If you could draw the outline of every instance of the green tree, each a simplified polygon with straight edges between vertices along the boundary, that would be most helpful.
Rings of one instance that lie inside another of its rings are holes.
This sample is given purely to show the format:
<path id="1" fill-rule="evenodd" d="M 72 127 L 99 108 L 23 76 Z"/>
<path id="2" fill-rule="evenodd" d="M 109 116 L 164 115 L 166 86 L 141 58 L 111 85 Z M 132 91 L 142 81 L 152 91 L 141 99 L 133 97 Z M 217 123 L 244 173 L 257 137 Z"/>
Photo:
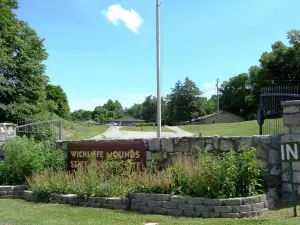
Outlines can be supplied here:
<path id="1" fill-rule="evenodd" d="M 156 122 L 157 114 L 157 101 L 156 97 L 149 95 L 151 96 L 147 96 L 145 100 L 142 104 L 143 111 L 142 112 L 142 118 L 147 122 Z"/>
<path id="2" fill-rule="evenodd" d="M 81 110 L 83 109 L 79 110 L 78 110 L 71 113 L 71 118 L 76 121 L 87 121 L 92 119 L 92 112 L 87 110 Z"/>
<path id="3" fill-rule="evenodd" d="M 167 122 L 171 124 L 178 124 L 184 121 L 190 121 L 196 116 L 201 116 L 205 114 L 205 107 L 203 99 L 202 100 L 200 96 L 202 93 L 195 83 L 187 77 L 182 84 L 179 80 L 175 85 L 175 86 L 172 90 L 171 94 L 167 95 L 167 104 L 166 108 L 168 116 Z"/>
<path id="4" fill-rule="evenodd" d="M 106 109 L 106 110 L 111 111 L 115 113 L 116 118 L 120 118 L 124 116 L 124 112 L 123 108 L 121 104 L 118 100 L 114 101 L 110 99 L 103 105 L 104 106 L 102 107 Z"/>
<path id="5" fill-rule="evenodd" d="M 59 116 L 63 118 L 68 118 L 70 113 L 70 110 L 68 101 L 66 93 L 64 91 L 59 85 L 57 86 L 49 84 L 46 87 L 46 98 L 49 103 L 49 100 L 52 104 L 50 105 L 56 104 L 56 107 L 54 107 L 49 111 L 53 112 Z"/>
<path id="6" fill-rule="evenodd" d="M 206 103 L 205 106 L 205 110 L 207 115 L 214 113 L 217 111 L 217 95 L 213 95 Z"/>
<path id="7" fill-rule="evenodd" d="M 95 108 L 92 114 L 93 121 L 94 119 L 95 121 L 103 124 L 104 123 L 108 120 L 111 120 L 115 118 L 115 113 L 113 111 L 109 111 L 103 107 L 102 106 L 99 106 L 95 107 Z"/>
<path id="8" fill-rule="evenodd" d="M 28 115 L 38 113 L 42 104 L 45 104 L 45 96 L 46 98 L 45 88 L 48 81 L 48 78 L 44 75 L 45 67 L 42 62 L 47 59 L 47 54 L 44 48 L 43 40 L 39 38 L 35 31 L 26 23 L 18 19 L 13 11 L 17 9 L 18 5 L 16 0 L 0 0 L 0 84 L 0 113 L 6 116 L 5 120 L 15 121 L 19 119 L 22 119 Z"/>
<path id="9" fill-rule="evenodd" d="M 138 119 L 143 119 L 142 112 L 143 114 L 143 108 L 142 104 L 134 104 L 133 106 L 126 110 L 126 114 L 134 117 Z"/>
<path id="10" fill-rule="evenodd" d="M 251 109 L 250 109 L 249 105 L 246 101 L 246 96 L 250 95 L 250 91 L 246 88 L 246 86 L 248 79 L 248 75 L 247 73 L 243 73 L 229 79 L 229 81 L 225 81 L 221 84 L 220 93 L 220 109 L 239 115 L 241 115 L 247 117 L 249 114 Z"/>

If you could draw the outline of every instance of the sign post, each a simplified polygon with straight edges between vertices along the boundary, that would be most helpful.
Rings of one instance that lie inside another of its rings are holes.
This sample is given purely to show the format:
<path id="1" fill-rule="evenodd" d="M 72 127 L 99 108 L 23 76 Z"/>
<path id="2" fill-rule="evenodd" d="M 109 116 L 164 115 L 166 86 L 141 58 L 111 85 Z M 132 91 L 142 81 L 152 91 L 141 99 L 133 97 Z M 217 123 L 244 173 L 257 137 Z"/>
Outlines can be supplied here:
<path id="1" fill-rule="evenodd" d="M 283 142 L 279 144 L 279 156 L 281 161 L 284 162 L 289 162 L 290 168 L 290 179 L 292 191 L 292 196 L 294 212 L 294 217 L 296 217 L 297 216 L 296 201 L 294 184 L 293 171 L 292 162 L 300 162 L 300 142 Z"/>

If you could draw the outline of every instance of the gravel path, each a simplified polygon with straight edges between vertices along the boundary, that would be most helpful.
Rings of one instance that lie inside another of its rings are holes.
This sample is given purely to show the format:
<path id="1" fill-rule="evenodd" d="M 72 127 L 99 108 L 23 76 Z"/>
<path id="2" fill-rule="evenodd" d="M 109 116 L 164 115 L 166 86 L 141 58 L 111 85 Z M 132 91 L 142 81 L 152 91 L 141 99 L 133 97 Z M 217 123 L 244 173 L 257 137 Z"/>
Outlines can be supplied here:
<path id="1" fill-rule="evenodd" d="M 148 132 L 130 131 L 126 131 L 120 130 L 121 127 L 116 126 L 112 126 L 105 133 L 96 136 L 90 139 L 95 140 L 114 139 L 112 140 L 121 139 L 147 139 L 156 138 L 157 135 L 156 132 Z M 169 126 L 166 127 L 168 128 L 174 131 L 175 132 L 162 132 L 161 135 L 162 138 L 175 137 L 181 137 L 194 136 L 194 135 L 188 132 L 184 131 L 177 127 Z"/>

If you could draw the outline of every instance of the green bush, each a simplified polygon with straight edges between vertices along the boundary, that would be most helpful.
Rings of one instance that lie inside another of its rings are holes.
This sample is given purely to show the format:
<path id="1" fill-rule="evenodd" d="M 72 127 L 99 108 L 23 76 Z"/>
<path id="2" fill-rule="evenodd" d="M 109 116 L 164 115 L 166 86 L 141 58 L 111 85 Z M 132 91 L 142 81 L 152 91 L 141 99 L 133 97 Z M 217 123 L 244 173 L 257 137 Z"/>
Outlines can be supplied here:
<path id="1" fill-rule="evenodd" d="M 154 122 L 151 122 L 147 123 L 136 123 L 136 127 L 140 127 L 149 126 L 155 126 L 155 123 Z"/>
<path id="2" fill-rule="evenodd" d="M 211 198 L 228 198 L 252 196 L 259 193 L 261 188 L 260 181 L 260 163 L 256 158 L 256 149 L 241 148 L 238 150 L 220 154 L 214 154 L 208 151 L 200 151 L 197 157 L 179 157 L 173 162 L 173 166 L 164 170 L 158 170 L 157 167 L 152 165 L 148 170 L 140 171 L 133 171 L 131 162 L 123 161 L 118 158 L 111 158 L 99 163 L 93 157 L 85 168 L 80 164 L 77 169 L 71 173 L 64 171 L 48 171 L 36 173 L 27 179 L 29 189 L 42 198 L 42 197 L 49 196 L 54 193 L 72 193 L 76 194 L 81 198 L 87 198 L 91 196 L 102 197 L 120 197 L 125 196 L 130 192 L 179 194 L 186 196 L 195 196 Z"/>
<path id="3" fill-rule="evenodd" d="M 230 151 L 230 152 L 217 155 L 207 151 L 201 151 L 198 156 L 198 159 L 194 161 L 190 160 L 187 162 L 183 162 L 182 159 L 171 168 L 173 181 L 175 186 L 174 193 L 178 194 L 187 195 L 199 196 L 213 198 L 229 198 L 250 196 L 258 193 L 261 187 L 260 182 L 260 163 L 256 158 L 256 149 L 251 149 L 241 148 L 237 151 Z"/>
<path id="4" fill-rule="evenodd" d="M 19 184 L 24 183 L 26 179 L 25 177 L 29 176 L 33 173 L 38 172 L 42 172 L 45 168 L 56 170 L 62 169 L 64 167 L 64 163 L 63 152 L 55 147 L 54 143 L 48 142 L 47 141 L 41 142 L 37 142 L 33 139 L 29 139 L 25 137 L 19 137 L 12 139 L 5 143 L 4 148 L 5 162 L 4 162 L 6 170 L 8 170 L 10 174 L 8 181 L 12 184 Z"/>

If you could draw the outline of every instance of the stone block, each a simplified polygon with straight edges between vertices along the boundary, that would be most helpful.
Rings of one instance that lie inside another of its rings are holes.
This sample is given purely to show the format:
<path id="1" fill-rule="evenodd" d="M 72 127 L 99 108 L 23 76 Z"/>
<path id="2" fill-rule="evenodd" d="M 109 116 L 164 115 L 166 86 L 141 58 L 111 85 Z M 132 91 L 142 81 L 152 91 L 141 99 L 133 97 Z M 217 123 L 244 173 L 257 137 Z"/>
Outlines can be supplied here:
<path id="1" fill-rule="evenodd" d="M 297 126 L 291 126 L 290 129 L 290 133 L 295 134 L 299 134 L 300 132 L 300 126 L 299 125 Z"/>
<path id="2" fill-rule="evenodd" d="M 214 149 L 219 149 L 219 136 L 213 136 L 213 145 Z"/>
<path id="3" fill-rule="evenodd" d="M 226 206 L 238 206 L 242 204 L 242 199 L 240 198 L 234 198 L 230 199 L 224 199 L 223 201 Z"/>
<path id="4" fill-rule="evenodd" d="M 107 198 L 108 204 L 115 205 L 121 205 L 122 203 L 122 199 L 120 198 L 113 197 L 111 198 Z"/>
<path id="5" fill-rule="evenodd" d="M 0 196 L 1 199 L 14 199 L 14 196 L 12 195 L 2 195 L 4 196 Z"/>
<path id="6" fill-rule="evenodd" d="M 240 216 L 240 214 L 238 213 L 221 213 L 221 217 L 224 218 L 239 218 Z"/>
<path id="7" fill-rule="evenodd" d="M 286 134 L 290 134 L 291 132 L 291 128 L 288 126 L 283 126 L 283 133 Z"/>
<path id="8" fill-rule="evenodd" d="M 204 140 L 206 144 L 213 144 L 213 140 L 212 137 L 204 137 Z"/>
<path id="9" fill-rule="evenodd" d="M 173 152 L 174 150 L 173 142 L 171 138 L 167 139 L 161 139 L 161 142 L 162 150 L 168 152 Z"/>
<path id="10" fill-rule="evenodd" d="M 154 200 L 159 201 L 169 201 L 171 195 L 167 194 L 153 194 L 154 198 Z"/>
<path id="11" fill-rule="evenodd" d="M 250 217 L 257 217 L 257 211 L 251 211 L 250 213 Z"/>
<path id="12" fill-rule="evenodd" d="M 228 213 L 232 212 L 232 208 L 229 206 L 215 206 L 214 208 L 214 212 L 219 213 Z"/>
<path id="13" fill-rule="evenodd" d="M 139 206 L 139 211 L 145 213 L 152 213 L 153 211 L 153 207 L 145 206 Z"/>
<path id="14" fill-rule="evenodd" d="M 191 143 L 187 141 L 183 142 L 184 141 L 180 141 L 179 143 L 175 145 L 175 149 L 174 147 L 175 152 L 190 152 L 191 150 Z"/>
<path id="15" fill-rule="evenodd" d="M 204 202 L 205 205 L 212 206 L 222 206 L 223 204 L 223 200 L 221 199 L 205 199 Z"/>
<path id="16" fill-rule="evenodd" d="M 194 205 L 190 204 L 179 204 L 179 209 L 186 211 L 194 211 Z"/>
<path id="17" fill-rule="evenodd" d="M 234 148 L 234 144 L 232 140 L 228 139 L 226 139 L 222 138 L 221 140 L 220 138 L 219 150 L 224 151 L 229 151 L 233 149 Z"/>
<path id="18" fill-rule="evenodd" d="M 7 191 L 0 191 L 0 196 L 2 196 L 7 195 Z"/>
<path id="19" fill-rule="evenodd" d="M 175 195 L 170 197 L 170 202 L 178 203 L 183 204 L 181 203 L 186 203 L 187 202 L 185 197 L 181 196 L 177 196 Z"/>
<path id="20" fill-rule="evenodd" d="M 283 124 L 286 126 L 296 125 L 300 125 L 300 113 L 297 113 L 293 114 L 284 114 L 283 117 Z"/>
<path id="21" fill-rule="evenodd" d="M 238 144 L 239 142 L 239 146 L 251 147 L 252 145 L 252 137 L 242 137 L 240 138 Z"/>
<path id="22" fill-rule="evenodd" d="M 26 189 L 26 185 L 16 185 L 18 186 L 13 186 L 13 190 L 16 191 L 22 191 Z"/>
<path id="23" fill-rule="evenodd" d="M 264 202 L 259 203 L 253 204 L 251 206 L 251 211 L 255 211 L 262 210 L 264 207 Z"/>
<path id="24" fill-rule="evenodd" d="M 183 214 L 184 216 L 189 217 L 195 217 L 195 211 L 184 211 Z"/>
<path id="25" fill-rule="evenodd" d="M 269 209 L 261 209 L 263 210 L 258 210 L 257 212 L 257 216 L 262 216 L 269 211 L 267 210 Z"/>
<path id="26" fill-rule="evenodd" d="M 251 205 L 250 204 L 248 205 L 243 205 L 239 206 L 239 210 L 238 208 L 239 212 L 250 212 L 251 210 Z"/>
<path id="27" fill-rule="evenodd" d="M 271 198 L 267 200 L 267 205 L 268 209 L 273 209 L 275 205 L 275 202 L 273 198 Z M 266 203 L 265 206 L 266 208 Z"/>
<path id="28" fill-rule="evenodd" d="M 114 205 L 114 209 L 117 210 L 126 210 L 128 208 L 127 205 Z M 143 207 L 143 206 L 142 205 L 142 207 Z"/>
<path id="29" fill-rule="evenodd" d="M 293 171 L 300 172 L 300 162 L 294 162 L 292 163 Z"/>
<path id="30" fill-rule="evenodd" d="M 268 145 L 266 144 L 271 144 L 272 143 L 271 140 L 271 136 L 267 135 L 263 135 L 265 136 L 261 136 L 261 138 L 260 142 L 263 144 Z"/>
<path id="31" fill-rule="evenodd" d="M 299 107 L 295 106 L 287 106 L 283 107 L 283 112 L 284 114 L 288 114 L 299 113 Z"/>
<path id="32" fill-rule="evenodd" d="M 192 140 L 191 145 L 192 149 L 195 149 L 200 148 L 200 150 L 203 150 L 204 148 L 204 144 L 205 144 L 203 140 Z"/>
<path id="33" fill-rule="evenodd" d="M 275 164 L 279 162 L 279 158 L 278 151 L 277 151 L 273 149 L 271 149 L 268 154 L 268 164 L 271 165 Z"/>
<path id="34" fill-rule="evenodd" d="M 282 186 L 282 193 L 291 193 L 292 191 L 291 184 L 289 183 L 283 183 Z"/>
<path id="35" fill-rule="evenodd" d="M 277 149 L 278 147 L 278 145 L 281 141 L 281 135 L 272 135 L 271 137 L 272 141 L 272 145 L 271 145 L 273 149 Z"/>
<path id="36" fill-rule="evenodd" d="M 13 191 L 13 188 L 15 187 L 11 186 L 1 186 L 0 189 L 0 191 Z"/>
<path id="37" fill-rule="evenodd" d="M 257 196 L 253 196 L 255 197 L 246 197 L 242 199 L 243 201 L 243 203 L 241 204 L 245 205 L 250 204 L 254 204 L 258 202 L 258 200 Z"/>
<path id="38" fill-rule="evenodd" d="M 146 200 L 132 199 L 131 202 L 131 204 L 141 206 L 146 206 L 147 202 Z"/>
<path id="39" fill-rule="evenodd" d="M 169 209 L 177 209 L 178 207 L 178 203 L 165 201 L 162 201 L 162 207 Z"/>
<path id="40" fill-rule="evenodd" d="M 130 205 L 130 209 L 133 211 L 139 211 L 139 206 L 135 205 Z"/>
<path id="41" fill-rule="evenodd" d="M 93 208 L 102 208 L 103 205 L 99 203 L 92 203 L 89 205 Z"/>
<path id="42" fill-rule="evenodd" d="M 167 212 L 168 215 L 175 216 L 179 216 L 183 215 L 183 211 L 179 209 L 168 209 Z"/>
<path id="43" fill-rule="evenodd" d="M 153 213 L 157 214 L 164 215 L 167 213 L 167 208 L 159 207 L 153 207 Z"/>
<path id="44" fill-rule="evenodd" d="M 114 205 L 108 204 L 103 204 L 103 208 L 108 209 L 113 209 L 114 207 Z"/>
<path id="45" fill-rule="evenodd" d="M 153 207 L 161 207 L 162 203 L 162 201 L 148 200 L 147 203 L 148 206 Z"/>
<path id="46" fill-rule="evenodd" d="M 257 158 L 266 159 L 268 158 L 268 148 L 265 146 L 261 145 L 257 145 L 256 148 L 256 152 Z"/>
<path id="47" fill-rule="evenodd" d="M 130 199 L 127 198 L 123 198 L 122 200 L 122 204 L 125 205 L 129 205 L 130 203 Z"/>
<path id="48" fill-rule="evenodd" d="M 273 165 L 270 171 L 270 175 L 277 176 L 281 174 L 281 165 L 280 164 L 277 164 Z"/>
<path id="49" fill-rule="evenodd" d="M 198 205 L 203 205 L 204 203 L 204 198 L 200 198 L 194 197 L 196 198 L 192 198 L 188 199 L 187 203 L 189 204 Z"/>
<path id="50" fill-rule="evenodd" d="M 292 141 L 292 135 L 288 134 L 284 134 L 286 135 L 282 135 L 281 138 L 281 142 L 287 142 Z"/>
<path id="51" fill-rule="evenodd" d="M 156 139 L 151 139 L 147 140 L 148 148 L 149 151 L 159 151 L 161 150 L 160 141 L 159 141 L 155 138 Z"/>
<path id="52" fill-rule="evenodd" d="M 90 204 L 97 203 L 97 198 L 95 197 L 89 197 L 88 202 Z"/>
<path id="53" fill-rule="evenodd" d="M 240 212 L 239 207 L 241 206 L 231 206 L 232 210 L 232 213 L 239 213 Z"/>
<path id="54" fill-rule="evenodd" d="M 266 200 L 266 194 L 262 194 L 257 196 L 258 200 L 258 202 L 262 202 Z"/>
<path id="55" fill-rule="evenodd" d="M 221 213 L 207 212 L 201 212 L 201 217 L 206 218 L 217 218 L 221 217 Z"/>
<path id="56" fill-rule="evenodd" d="M 266 196 L 268 200 L 269 197 L 273 197 L 273 196 L 277 195 L 277 191 L 276 188 L 270 188 L 268 191 L 267 196 Z"/>
<path id="57" fill-rule="evenodd" d="M 196 205 L 194 206 L 195 210 L 195 211 L 202 212 L 212 212 L 213 211 L 213 207 L 212 206 L 202 205 Z"/>
<path id="58" fill-rule="evenodd" d="M 240 218 L 249 218 L 250 216 L 250 212 L 244 212 L 240 213 Z"/>
<path id="59" fill-rule="evenodd" d="M 282 201 L 292 201 L 292 194 L 282 194 Z"/>

